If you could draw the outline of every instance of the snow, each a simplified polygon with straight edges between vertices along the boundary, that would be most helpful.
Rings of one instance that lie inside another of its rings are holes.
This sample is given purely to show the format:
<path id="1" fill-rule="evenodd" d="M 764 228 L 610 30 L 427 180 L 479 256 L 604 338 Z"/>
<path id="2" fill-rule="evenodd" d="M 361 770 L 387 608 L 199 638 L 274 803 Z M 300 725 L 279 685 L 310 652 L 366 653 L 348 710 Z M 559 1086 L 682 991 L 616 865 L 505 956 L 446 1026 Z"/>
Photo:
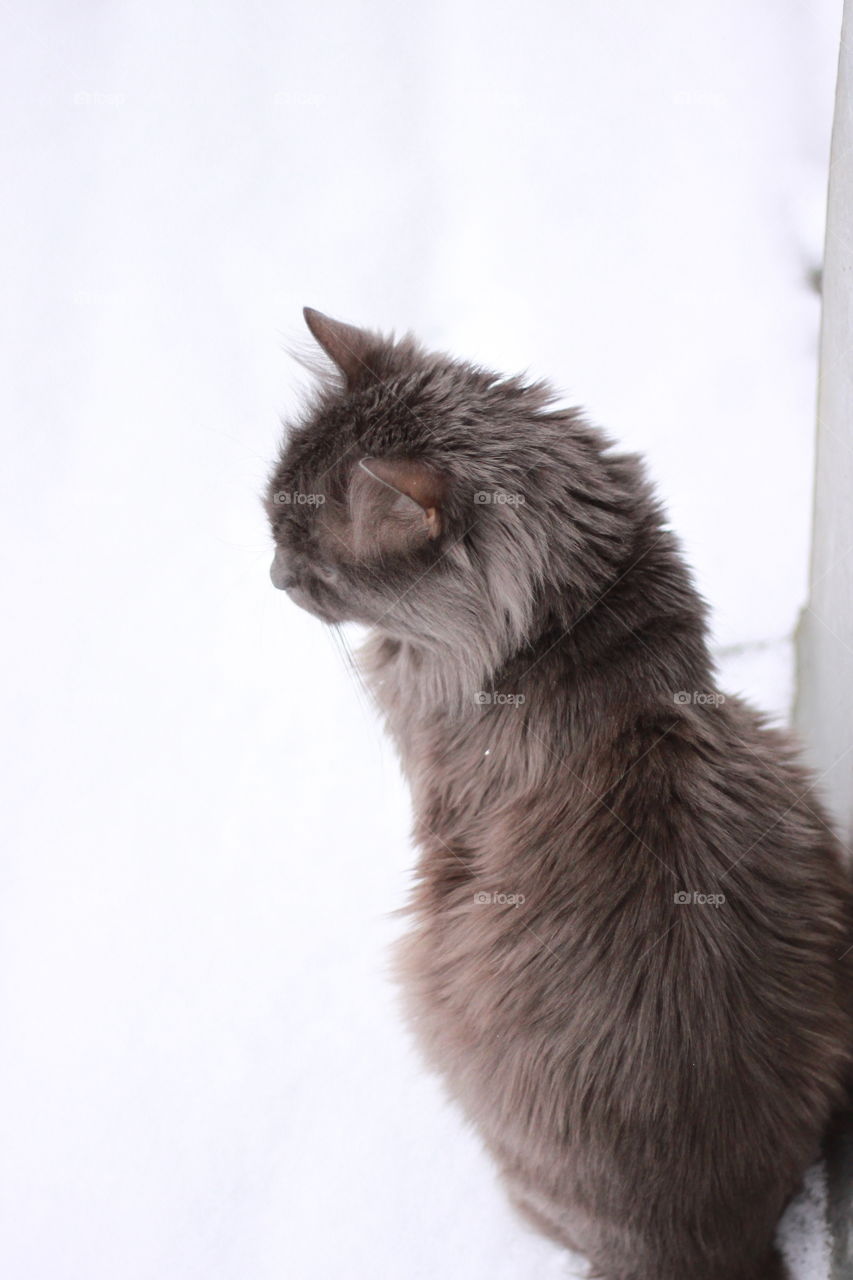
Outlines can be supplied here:
<path id="1" fill-rule="evenodd" d="M 0 906 L 3 1052 L 0 1063 L 0 1273 L 18 1280 L 281 1280 L 569 1277 L 567 1260 L 514 1219 L 477 1140 L 423 1069 L 400 1023 L 385 961 L 409 880 L 408 801 L 393 755 L 328 636 L 268 584 L 269 541 L 258 499 L 283 415 L 298 406 L 301 374 L 281 353 L 307 303 L 356 322 L 403 330 L 498 367 L 548 375 L 624 443 L 645 451 L 710 600 L 726 683 L 785 715 L 791 690 L 790 636 L 806 589 L 818 299 L 807 278 L 819 262 L 839 6 L 650 4 L 450 3 L 178 6 L 117 0 L 112 5 L 9 10 L 3 93 L 10 197 L 2 215 L 9 305 L 3 320 L 6 462 L 0 482 L 5 605 L 5 839 Z M 822 1275 L 818 1172 L 789 1220 L 800 1280 Z"/>

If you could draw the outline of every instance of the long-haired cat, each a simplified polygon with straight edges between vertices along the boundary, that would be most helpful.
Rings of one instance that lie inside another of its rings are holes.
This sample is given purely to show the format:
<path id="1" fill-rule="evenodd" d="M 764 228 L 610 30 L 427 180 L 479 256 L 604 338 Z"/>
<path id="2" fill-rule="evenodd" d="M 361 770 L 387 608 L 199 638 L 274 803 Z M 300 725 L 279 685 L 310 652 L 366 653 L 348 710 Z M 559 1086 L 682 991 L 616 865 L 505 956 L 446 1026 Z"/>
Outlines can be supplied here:
<path id="1" fill-rule="evenodd" d="M 473 1120 L 500 1167 L 514 1203 L 540 1230 L 586 1255 L 606 1280 L 767 1280 L 787 1274 L 772 1241 L 780 1213 L 815 1155 L 831 1114 L 845 1099 L 853 1045 L 851 893 L 836 840 L 789 740 L 738 699 L 718 693 L 707 645 L 705 610 L 637 457 L 618 453 L 576 410 L 555 410 L 549 389 L 421 349 L 411 337 L 396 342 L 306 310 L 309 328 L 332 364 L 303 420 L 288 433 L 266 500 L 276 546 L 273 583 L 326 623 L 355 620 L 372 627 L 362 665 L 402 756 L 415 807 L 420 874 L 400 966 L 413 1025 L 427 1057 Z"/>

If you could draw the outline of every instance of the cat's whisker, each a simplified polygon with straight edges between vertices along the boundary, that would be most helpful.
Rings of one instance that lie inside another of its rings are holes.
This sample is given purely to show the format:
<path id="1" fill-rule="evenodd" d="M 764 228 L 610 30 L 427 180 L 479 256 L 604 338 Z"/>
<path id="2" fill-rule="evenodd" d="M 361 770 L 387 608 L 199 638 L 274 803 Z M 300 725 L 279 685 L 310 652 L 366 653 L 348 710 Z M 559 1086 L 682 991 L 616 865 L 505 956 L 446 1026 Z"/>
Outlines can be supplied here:
<path id="1" fill-rule="evenodd" d="M 367 711 L 370 707 L 370 695 L 354 656 L 340 625 L 334 624 L 329 627 L 336 650 L 350 673 L 354 678 L 357 695 L 362 706 Z"/>

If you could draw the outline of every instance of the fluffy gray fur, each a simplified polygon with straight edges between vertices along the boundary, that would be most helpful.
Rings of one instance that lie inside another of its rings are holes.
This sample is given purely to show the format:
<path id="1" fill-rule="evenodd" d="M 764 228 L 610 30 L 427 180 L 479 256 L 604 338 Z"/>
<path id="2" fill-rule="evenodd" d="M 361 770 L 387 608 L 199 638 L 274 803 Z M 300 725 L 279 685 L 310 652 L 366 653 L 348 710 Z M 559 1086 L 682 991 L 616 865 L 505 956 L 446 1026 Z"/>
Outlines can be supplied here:
<path id="1" fill-rule="evenodd" d="M 398 959 L 410 1019 L 425 1053 L 494 1153 L 514 1203 L 542 1232 L 588 1254 L 597 1274 L 612 1280 L 771 1280 L 786 1275 L 772 1241 L 776 1222 L 847 1093 L 853 1043 L 853 906 L 836 839 L 790 740 L 742 701 L 719 694 L 707 646 L 705 611 L 637 457 L 621 454 L 575 410 L 555 409 L 549 388 L 424 351 L 409 337 L 397 342 L 306 310 L 308 326 L 332 363 L 302 421 L 289 430 L 266 500 L 276 546 L 272 580 L 327 624 L 355 619 L 372 627 L 362 666 L 399 749 L 412 791 L 420 856 L 411 930 Z"/>

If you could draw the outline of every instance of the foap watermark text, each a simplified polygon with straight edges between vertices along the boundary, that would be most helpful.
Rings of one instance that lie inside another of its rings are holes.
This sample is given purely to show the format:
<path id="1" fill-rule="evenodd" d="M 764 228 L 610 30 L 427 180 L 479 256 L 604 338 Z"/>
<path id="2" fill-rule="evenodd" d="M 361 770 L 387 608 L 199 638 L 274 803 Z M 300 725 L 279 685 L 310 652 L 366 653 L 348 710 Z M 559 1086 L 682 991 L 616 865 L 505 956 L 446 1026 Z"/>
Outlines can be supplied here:
<path id="1" fill-rule="evenodd" d="M 512 893 L 479 891 L 474 894 L 474 900 L 477 905 L 501 905 L 512 906 L 516 908 L 525 902 L 525 895 L 518 893 Z"/>
<path id="2" fill-rule="evenodd" d="M 279 491 L 274 494 L 274 502 L 278 505 L 297 505 L 320 506 L 324 504 L 326 500 L 325 495 L 320 493 L 304 493 L 297 491 Z"/>
<path id="3" fill-rule="evenodd" d="M 673 699 L 677 705 L 710 706 L 717 707 L 725 703 L 726 699 L 724 694 L 715 691 L 710 692 L 695 690 L 683 690 L 675 693 Z"/>
<path id="4" fill-rule="evenodd" d="M 674 905 L 688 905 L 711 906 L 718 908 L 726 902 L 725 895 L 721 893 L 703 893 L 696 891 L 681 891 L 674 894 Z"/>

